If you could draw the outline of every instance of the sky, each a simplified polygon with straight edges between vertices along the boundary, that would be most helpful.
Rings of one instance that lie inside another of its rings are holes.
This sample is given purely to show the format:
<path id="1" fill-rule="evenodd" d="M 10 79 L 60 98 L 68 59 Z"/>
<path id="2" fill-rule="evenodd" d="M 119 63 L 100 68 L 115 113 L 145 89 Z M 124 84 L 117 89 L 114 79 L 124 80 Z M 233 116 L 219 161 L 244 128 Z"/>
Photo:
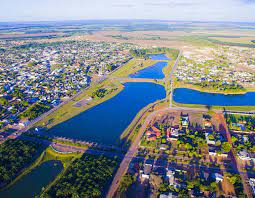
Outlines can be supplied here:
<path id="1" fill-rule="evenodd" d="M 69 20 L 100 19 L 150 19 L 196 21 L 232 21 L 255 22 L 255 0 L 0 0 L 0 22 L 11 21 L 46 21 Z"/>

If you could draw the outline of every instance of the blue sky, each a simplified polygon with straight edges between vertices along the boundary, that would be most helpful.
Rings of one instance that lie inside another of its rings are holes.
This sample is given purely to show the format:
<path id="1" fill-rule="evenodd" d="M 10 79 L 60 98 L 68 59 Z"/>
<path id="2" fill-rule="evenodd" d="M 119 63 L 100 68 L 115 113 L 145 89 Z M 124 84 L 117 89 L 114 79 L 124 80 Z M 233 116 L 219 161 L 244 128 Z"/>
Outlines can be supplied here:
<path id="1" fill-rule="evenodd" d="M 255 0 L 0 0 L 0 21 L 37 21 L 60 20 L 100 19 L 153 19 L 176 20 L 188 20 L 211 21 L 238 21 L 255 22 Z"/>

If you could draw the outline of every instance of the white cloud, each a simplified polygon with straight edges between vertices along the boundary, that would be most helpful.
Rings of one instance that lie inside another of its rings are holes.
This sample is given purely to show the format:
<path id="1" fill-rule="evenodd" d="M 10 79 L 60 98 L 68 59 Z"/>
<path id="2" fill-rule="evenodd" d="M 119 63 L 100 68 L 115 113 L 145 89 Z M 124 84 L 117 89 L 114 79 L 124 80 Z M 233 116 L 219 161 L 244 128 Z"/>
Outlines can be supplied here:
<path id="1" fill-rule="evenodd" d="M 88 19 L 156 19 L 179 20 L 190 20 L 237 21 L 255 21 L 255 0 L 176 0 L 124 0 L 73 0 L 22 0 L 24 1 L 16 0 L 0 0 L 2 1 L 0 9 L 0 21 L 19 20 L 45 20 Z"/>

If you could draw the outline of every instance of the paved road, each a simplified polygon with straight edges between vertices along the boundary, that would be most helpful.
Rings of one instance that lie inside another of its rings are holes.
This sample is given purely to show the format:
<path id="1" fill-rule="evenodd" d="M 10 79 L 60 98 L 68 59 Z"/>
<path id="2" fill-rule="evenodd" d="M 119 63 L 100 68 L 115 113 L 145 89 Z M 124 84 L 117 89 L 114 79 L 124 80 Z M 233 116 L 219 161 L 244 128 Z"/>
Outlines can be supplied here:
<path id="1" fill-rule="evenodd" d="M 173 92 L 173 74 L 177 66 L 178 66 L 179 60 L 182 55 L 182 51 L 180 51 L 176 60 L 173 67 L 172 68 L 172 69 L 169 76 L 170 82 L 170 94 L 169 103 L 169 107 L 172 108 L 172 104 Z"/>
<path id="2" fill-rule="evenodd" d="M 227 168 L 223 170 L 221 168 L 214 166 L 215 167 L 210 167 L 203 165 L 196 164 L 191 162 L 189 164 L 178 162 L 168 162 L 168 160 L 163 160 L 157 159 L 159 160 L 153 160 L 153 164 L 151 164 L 155 167 L 163 167 L 168 168 L 173 167 L 178 168 L 185 167 L 189 168 L 188 167 L 194 168 L 201 169 L 205 171 L 207 171 L 211 170 L 217 172 L 225 172 L 223 171 L 235 172 L 236 174 L 236 170 L 233 168 Z M 144 164 L 147 160 L 146 158 L 137 156 L 132 159 L 144 160 Z M 247 173 L 247 172 L 254 175 L 255 173 L 252 171 L 242 171 L 240 172 L 244 174 Z M 164 166 L 155 164 L 157 163 L 155 162 L 159 162 L 161 163 L 166 165 Z"/>
<path id="3" fill-rule="evenodd" d="M 245 115 L 254 115 L 255 114 L 255 110 L 254 112 L 253 110 L 248 112 L 246 111 L 247 112 L 241 111 L 224 111 L 224 113 L 228 114 L 232 114 Z"/>
<path id="4" fill-rule="evenodd" d="M 112 198 L 120 185 L 121 179 L 125 174 L 132 159 L 134 157 L 137 150 L 144 131 L 145 131 L 152 118 L 157 114 L 165 111 L 165 109 L 163 110 L 159 110 L 152 113 L 148 116 L 140 129 L 135 139 L 132 143 L 129 149 L 121 163 L 119 168 L 113 180 L 107 195 L 107 198 Z"/>

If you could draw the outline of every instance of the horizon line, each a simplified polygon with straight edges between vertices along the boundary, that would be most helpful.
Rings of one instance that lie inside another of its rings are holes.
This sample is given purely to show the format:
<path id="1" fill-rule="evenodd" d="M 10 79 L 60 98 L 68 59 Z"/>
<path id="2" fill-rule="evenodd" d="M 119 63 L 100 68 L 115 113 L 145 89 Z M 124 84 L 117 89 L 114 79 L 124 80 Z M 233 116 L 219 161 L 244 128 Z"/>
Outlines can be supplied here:
<path id="1" fill-rule="evenodd" d="M 150 22 L 148 21 L 155 22 L 185 22 L 204 23 L 246 23 L 255 24 L 255 22 L 249 21 L 230 21 L 212 20 L 179 20 L 161 19 L 130 19 L 126 18 L 116 19 L 108 18 L 110 19 L 65 19 L 47 20 L 30 20 L 32 21 L 26 20 L 22 21 L 24 20 L 18 21 L 20 20 L 14 21 L 0 21 L 0 23 L 40 23 L 44 23 L 69 22 L 95 21 L 99 21 L 97 22 L 104 21 L 142 21 L 140 22 L 145 21 Z"/>

